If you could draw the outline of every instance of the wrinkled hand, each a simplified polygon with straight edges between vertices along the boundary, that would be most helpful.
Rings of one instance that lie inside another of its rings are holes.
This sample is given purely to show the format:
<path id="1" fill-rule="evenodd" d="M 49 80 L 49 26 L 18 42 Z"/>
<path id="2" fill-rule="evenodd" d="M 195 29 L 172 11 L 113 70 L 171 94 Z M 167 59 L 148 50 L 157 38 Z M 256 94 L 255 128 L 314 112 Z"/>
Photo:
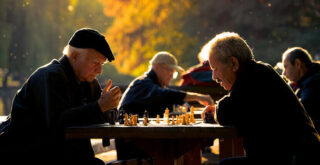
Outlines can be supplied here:
<path id="1" fill-rule="evenodd" d="M 114 87 L 110 90 L 109 90 L 112 84 L 112 81 L 110 80 L 108 80 L 105 87 L 102 91 L 100 98 L 98 99 L 98 103 L 102 112 L 104 112 L 108 110 L 111 110 L 117 107 L 119 103 L 121 95 L 121 91 L 119 87 L 117 86 Z"/>
<path id="2" fill-rule="evenodd" d="M 206 106 L 203 111 L 201 115 L 201 116 L 204 121 L 204 116 L 206 112 L 207 114 L 210 113 L 212 113 L 213 117 L 215 113 L 215 105 L 208 105 L 210 106 Z"/>
<path id="3" fill-rule="evenodd" d="M 212 105 L 214 104 L 214 102 L 210 95 L 201 95 L 200 100 L 199 98 L 199 103 L 205 106 Z"/>

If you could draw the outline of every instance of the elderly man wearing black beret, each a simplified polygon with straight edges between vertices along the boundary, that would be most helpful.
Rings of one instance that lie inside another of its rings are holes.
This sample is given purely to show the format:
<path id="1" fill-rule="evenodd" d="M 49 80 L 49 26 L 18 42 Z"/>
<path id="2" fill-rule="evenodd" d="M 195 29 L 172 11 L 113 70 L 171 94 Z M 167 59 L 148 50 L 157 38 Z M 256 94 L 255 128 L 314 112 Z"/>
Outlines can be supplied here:
<path id="1" fill-rule="evenodd" d="M 7 160 L 9 164 L 27 163 L 34 164 L 46 164 L 50 163 L 61 164 L 104 164 L 104 162 L 94 157 L 94 153 L 90 141 L 86 139 L 80 140 L 66 140 L 64 132 L 65 128 L 69 126 L 94 124 L 104 122 L 103 112 L 116 108 L 119 102 L 121 92 L 119 87 L 115 87 L 108 91 L 101 88 L 95 77 L 102 72 L 102 66 L 107 60 L 110 62 L 115 59 L 104 36 L 92 29 L 85 28 L 79 30 L 74 33 L 65 49 L 64 54 L 59 60 L 54 59 L 50 63 L 39 68 L 33 73 L 23 85 L 14 98 L 11 113 L 8 118 L 1 126 L 0 135 L 0 156 L 1 160 Z"/>

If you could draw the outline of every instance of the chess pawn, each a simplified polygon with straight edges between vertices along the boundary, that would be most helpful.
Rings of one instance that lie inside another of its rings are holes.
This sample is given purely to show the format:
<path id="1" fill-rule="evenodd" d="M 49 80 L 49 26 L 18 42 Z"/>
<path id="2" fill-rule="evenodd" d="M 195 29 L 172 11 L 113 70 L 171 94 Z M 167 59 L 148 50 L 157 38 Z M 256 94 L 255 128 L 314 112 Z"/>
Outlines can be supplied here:
<path id="1" fill-rule="evenodd" d="M 129 126 L 132 126 L 133 124 L 133 115 L 131 113 L 129 116 Z"/>
<path id="2" fill-rule="evenodd" d="M 186 125 L 185 115 L 182 115 L 182 125 Z"/>
<path id="3" fill-rule="evenodd" d="M 185 114 L 185 120 L 187 126 L 188 124 L 189 126 L 190 122 L 189 114 Z"/>
<path id="4" fill-rule="evenodd" d="M 133 121 L 133 126 L 137 126 L 138 120 L 138 119 L 137 115 L 133 115 L 133 119 L 134 123 Z"/>
<path id="5" fill-rule="evenodd" d="M 207 113 L 205 113 L 204 116 L 205 119 L 204 120 L 205 123 L 214 123 L 214 121 L 215 123 L 214 118 L 211 112 Z"/>
<path id="6" fill-rule="evenodd" d="M 159 125 L 160 121 L 160 115 L 158 113 L 156 123 L 158 123 Z"/>
<path id="7" fill-rule="evenodd" d="M 143 117 L 147 119 L 147 123 L 149 123 L 148 117 L 149 118 L 148 112 L 149 111 L 145 110 L 144 115 Z"/>
<path id="8" fill-rule="evenodd" d="M 195 107 L 191 106 L 190 111 L 191 114 L 194 114 L 194 108 Z"/>
<path id="9" fill-rule="evenodd" d="M 173 115 L 172 118 L 172 125 L 175 125 L 175 119 Z"/>
<path id="10" fill-rule="evenodd" d="M 128 115 L 126 112 L 124 115 L 125 120 L 124 118 L 124 124 L 125 126 L 129 126 Z"/>
<path id="11" fill-rule="evenodd" d="M 148 119 L 149 118 L 145 117 L 144 118 L 143 124 L 146 126 L 148 125 Z"/>
<path id="12" fill-rule="evenodd" d="M 194 113 L 191 113 L 190 116 L 190 122 L 195 123 L 196 123 L 194 116 Z"/>
<path id="13" fill-rule="evenodd" d="M 176 124 L 179 125 L 180 123 L 180 119 L 178 115 L 176 117 Z"/>
<path id="14" fill-rule="evenodd" d="M 125 121 L 124 117 L 124 113 L 125 112 L 121 111 L 119 113 L 119 124 L 124 124 L 124 119 Z"/>
<path id="15" fill-rule="evenodd" d="M 168 124 L 170 123 L 169 118 L 169 110 L 167 107 L 163 116 L 164 122 Z"/>

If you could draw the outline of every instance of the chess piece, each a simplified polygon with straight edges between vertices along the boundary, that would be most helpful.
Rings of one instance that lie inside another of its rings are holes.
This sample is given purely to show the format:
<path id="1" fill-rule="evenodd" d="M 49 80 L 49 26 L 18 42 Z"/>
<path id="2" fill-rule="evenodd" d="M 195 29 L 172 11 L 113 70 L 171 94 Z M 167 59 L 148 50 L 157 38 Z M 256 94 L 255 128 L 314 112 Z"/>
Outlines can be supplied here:
<path id="1" fill-rule="evenodd" d="M 119 124 L 124 124 L 124 113 L 125 112 L 121 111 L 119 113 Z"/>
<path id="2" fill-rule="evenodd" d="M 191 106 L 190 111 L 190 122 L 195 123 L 196 123 L 194 116 L 194 108 L 195 107 Z"/>
<path id="3" fill-rule="evenodd" d="M 148 119 L 149 118 L 145 117 L 144 118 L 143 124 L 146 126 L 148 125 Z"/>
<path id="4" fill-rule="evenodd" d="M 172 125 L 175 125 L 175 119 L 173 115 L 172 118 Z"/>
<path id="5" fill-rule="evenodd" d="M 138 120 L 137 115 L 131 115 L 132 119 L 131 126 L 137 126 L 137 122 Z"/>
<path id="6" fill-rule="evenodd" d="M 129 126 L 133 126 L 134 122 L 133 115 L 131 113 L 129 116 Z"/>
<path id="7" fill-rule="evenodd" d="M 160 115 L 158 113 L 156 123 L 159 124 L 160 122 Z"/>
<path id="8" fill-rule="evenodd" d="M 215 123 L 213 116 L 211 112 L 207 113 L 205 113 L 204 116 L 205 119 L 204 120 L 205 123 Z"/>
<path id="9" fill-rule="evenodd" d="M 190 122 L 195 123 L 196 123 L 193 112 L 191 115 L 190 113 Z"/>
<path id="10" fill-rule="evenodd" d="M 170 123 L 169 116 L 169 110 L 167 107 L 163 116 L 164 122 L 168 124 Z"/>
<path id="11" fill-rule="evenodd" d="M 180 123 L 180 119 L 178 115 L 176 117 L 176 125 L 179 125 Z"/>
<path id="12" fill-rule="evenodd" d="M 186 125 L 189 125 L 190 123 L 190 119 L 189 114 L 185 114 L 185 121 Z"/>
<path id="13" fill-rule="evenodd" d="M 145 110 L 144 115 L 143 117 L 147 119 L 147 123 L 149 123 L 148 117 L 149 118 L 148 112 L 149 111 Z"/>
<path id="14" fill-rule="evenodd" d="M 124 124 L 125 126 L 129 126 L 130 124 L 129 123 L 128 114 L 126 112 L 124 115 L 125 119 L 124 120 Z"/>
<path id="15" fill-rule="evenodd" d="M 186 125 L 185 115 L 183 113 L 182 118 L 182 125 Z"/>
<path id="16" fill-rule="evenodd" d="M 194 108 L 195 107 L 191 106 L 190 110 L 191 111 L 189 112 L 194 114 Z"/>

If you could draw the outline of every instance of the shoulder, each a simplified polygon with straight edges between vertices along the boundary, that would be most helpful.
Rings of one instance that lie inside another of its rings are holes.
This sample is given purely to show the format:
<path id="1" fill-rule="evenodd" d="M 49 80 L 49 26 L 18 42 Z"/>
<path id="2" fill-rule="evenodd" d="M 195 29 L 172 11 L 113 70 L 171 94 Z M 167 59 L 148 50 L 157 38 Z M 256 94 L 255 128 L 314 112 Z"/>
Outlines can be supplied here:
<path id="1" fill-rule="evenodd" d="M 320 64 L 315 63 L 305 75 L 306 76 L 302 78 L 301 82 L 298 83 L 301 83 L 301 87 L 304 88 L 311 87 L 315 87 L 317 86 L 318 88 L 320 81 Z"/>
<path id="2" fill-rule="evenodd" d="M 60 80 L 61 78 L 63 79 L 67 79 L 67 77 L 64 66 L 60 63 L 59 62 L 58 60 L 54 59 L 49 63 L 40 67 L 34 72 L 31 74 L 30 79 L 30 80 L 34 80 L 34 79 L 38 80 L 40 79 L 45 80 L 43 79 Z"/>

